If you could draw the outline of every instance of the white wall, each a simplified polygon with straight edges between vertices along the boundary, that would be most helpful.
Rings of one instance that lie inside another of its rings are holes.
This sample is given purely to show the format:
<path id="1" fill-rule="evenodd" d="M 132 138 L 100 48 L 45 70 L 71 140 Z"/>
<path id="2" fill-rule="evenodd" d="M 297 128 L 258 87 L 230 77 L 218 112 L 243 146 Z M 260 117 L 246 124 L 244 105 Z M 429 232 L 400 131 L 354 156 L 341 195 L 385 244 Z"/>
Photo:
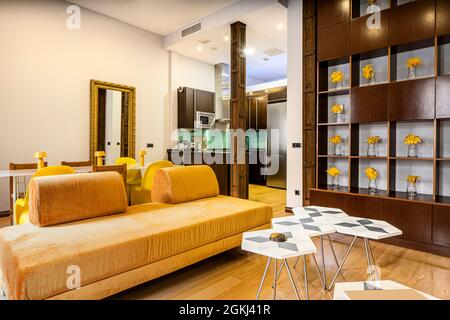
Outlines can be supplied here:
<path id="1" fill-rule="evenodd" d="M 287 207 L 294 207 L 302 205 L 303 194 L 302 185 L 303 181 L 302 172 L 303 161 L 302 156 L 302 149 L 292 148 L 292 143 L 297 142 L 302 142 L 302 90 L 303 86 L 302 79 L 302 62 L 303 40 L 302 31 L 303 29 L 302 0 L 288 0 L 288 77 L 287 75 L 288 82 L 287 103 L 288 107 L 287 114 L 288 141 L 287 156 Z M 295 196 L 295 190 L 299 190 L 301 195 Z"/>
<path id="2" fill-rule="evenodd" d="M 170 54 L 170 92 L 171 96 L 170 99 L 171 103 L 170 110 L 170 133 L 177 129 L 177 89 L 180 87 L 187 87 L 214 92 L 215 90 L 215 74 L 214 65 L 186 57 L 171 51 Z M 169 144 L 176 142 L 176 140 L 168 141 Z"/>
<path id="3" fill-rule="evenodd" d="M 0 1 L 0 169 L 7 169 L 9 162 L 34 162 L 33 155 L 34 151 L 47 151 L 49 164 L 57 164 L 62 160 L 85 160 L 89 158 L 89 80 L 96 79 L 137 87 L 137 108 L 136 149 L 141 149 L 148 143 L 154 143 L 156 148 L 149 150 L 148 161 L 165 157 L 168 116 L 169 71 L 168 52 L 162 48 L 162 37 L 85 9 L 81 11 L 81 30 L 68 31 L 66 24 L 68 3 L 61 1 Z M 9 209 L 7 179 L 0 179 L 0 211 Z"/>

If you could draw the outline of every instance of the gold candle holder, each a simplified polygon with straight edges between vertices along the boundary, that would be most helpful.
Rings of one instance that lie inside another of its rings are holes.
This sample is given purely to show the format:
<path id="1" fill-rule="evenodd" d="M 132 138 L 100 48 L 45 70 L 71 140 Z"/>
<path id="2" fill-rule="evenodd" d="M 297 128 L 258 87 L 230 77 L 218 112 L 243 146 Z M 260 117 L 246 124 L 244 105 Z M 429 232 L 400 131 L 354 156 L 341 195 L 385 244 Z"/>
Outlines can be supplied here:
<path id="1" fill-rule="evenodd" d="M 147 155 L 147 151 L 145 150 L 140 150 L 139 153 L 140 161 L 140 165 L 143 166 L 145 165 L 145 156 Z"/>
<path id="2" fill-rule="evenodd" d="M 103 166 L 103 159 L 106 155 L 105 151 L 96 151 L 94 157 L 96 158 L 96 162 L 97 166 Z"/>
<path id="3" fill-rule="evenodd" d="M 34 157 L 34 158 L 38 160 L 37 167 L 38 170 L 45 167 L 45 158 L 47 157 L 47 153 L 45 152 L 35 152 Z"/>

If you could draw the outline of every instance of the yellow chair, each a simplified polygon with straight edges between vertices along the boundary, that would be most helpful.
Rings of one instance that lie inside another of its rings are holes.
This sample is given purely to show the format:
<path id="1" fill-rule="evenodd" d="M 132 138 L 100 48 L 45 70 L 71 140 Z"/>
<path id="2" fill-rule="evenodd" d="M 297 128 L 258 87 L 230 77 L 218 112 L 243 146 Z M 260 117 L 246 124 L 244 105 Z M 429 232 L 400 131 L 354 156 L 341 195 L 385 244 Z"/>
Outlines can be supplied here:
<path id="1" fill-rule="evenodd" d="M 142 170 L 129 168 L 127 171 L 127 185 L 132 186 L 141 185 L 142 179 L 141 171 Z M 118 165 L 126 164 L 128 168 L 129 167 L 133 167 L 132 166 L 137 164 L 137 162 L 135 159 L 128 157 L 122 157 L 117 159 L 116 158 L 115 164 Z"/>
<path id="2" fill-rule="evenodd" d="M 164 161 L 158 161 L 151 164 L 149 166 L 146 170 L 140 186 L 134 186 L 131 190 L 131 204 L 135 205 L 147 203 L 152 203 L 151 196 L 151 192 L 153 185 L 153 181 L 156 171 L 162 168 L 174 166 L 172 162 L 163 160 Z"/>
<path id="3" fill-rule="evenodd" d="M 24 199 L 17 199 L 15 205 L 14 210 L 15 224 L 24 224 L 29 222 L 29 201 L 28 186 L 27 188 Z M 34 174 L 31 179 L 36 177 L 47 176 L 59 175 L 68 174 L 73 174 L 76 172 L 71 167 L 65 166 L 48 166 L 50 167 L 45 167 L 38 170 Z"/>

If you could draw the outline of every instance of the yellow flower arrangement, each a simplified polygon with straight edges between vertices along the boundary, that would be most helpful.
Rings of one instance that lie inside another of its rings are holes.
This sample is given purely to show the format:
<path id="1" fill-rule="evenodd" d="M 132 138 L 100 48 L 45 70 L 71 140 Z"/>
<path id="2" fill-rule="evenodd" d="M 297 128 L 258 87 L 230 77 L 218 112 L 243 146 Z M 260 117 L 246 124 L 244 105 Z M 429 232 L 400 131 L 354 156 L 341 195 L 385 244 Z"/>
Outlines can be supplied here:
<path id="1" fill-rule="evenodd" d="M 412 57 L 407 60 L 406 65 L 409 68 L 413 68 L 418 66 L 422 64 L 422 60 L 418 57 Z"/>
<path id="2" fill-rule="evenodd" d="M 364 78 L 370 81 L 374 76 L 375 70 L 373 64 L 368 64 L 362 68 L 362 74 Z"/>
<path id="3" fill-rule="evenodd" d="M 372 145 L 380 142 L 381 140 L 382 139 L 378 136 L 372 136 L 368 138 L 367 137 L 367 142 L 368 144 L 372 144 Z"/>
<path id="4" fill-rule="evenodd" d="M 413 134 L 408 134 L 405 138 L 404 140 L 404 144 L 407 145 L 417 145 L 421 143 L 422 143 L 422 139 L 420 137 Z"/>
<path id="5" fill-rule="evenodd" d="M 416 184 L 421 178 L 420 176 L 413 176 L 411 175 L 407 177 L 407 181 L 412 184 Z"/>
<path id="6" fill-rule="evenodd" d="M 377 0 L 368 0 L 368 4 L 371 5 L 376 5 L 377 4 Z"/>
<path id="7" fill-rule="evenodd" d="M 331 112 L 335 114 L 339 114 L 343 112 L 343 108 L 344 109 L 342 104 L 336 104 L 332 106 L 331 111 Z"/>
<path id="8" fill-rule="evenodd" d="M 342 137 L 339 135 L 335 135 L 337 136 L 332 137 L 329 139 L 332 144 L 336 145 L 341 143 L 342 141 Z"/>
<path id="9" fill-rule="evenodd" d="M 377 170 L 371 167 L 369 167 L 365 169 L 365 173 L 368 179 L 372 181 L 377 179 L 377 178 L 379 174 Z"/>
<path id="10" fill-rule="evenodd" d="M 340 70 L 339 70 L 331 73 L 331 81 L 334 85 L 335 84 L 343 82 L 344 78 L 344 73 Z"/>
<path id="11" fill-rule="evenodd" d="M 332 177 L 336 177 L 336 176 L 340 175 L 341 171 L 337 168 L 336 167 L 332 167 L 326 170 L 326 171 L 328 175 Z"/>

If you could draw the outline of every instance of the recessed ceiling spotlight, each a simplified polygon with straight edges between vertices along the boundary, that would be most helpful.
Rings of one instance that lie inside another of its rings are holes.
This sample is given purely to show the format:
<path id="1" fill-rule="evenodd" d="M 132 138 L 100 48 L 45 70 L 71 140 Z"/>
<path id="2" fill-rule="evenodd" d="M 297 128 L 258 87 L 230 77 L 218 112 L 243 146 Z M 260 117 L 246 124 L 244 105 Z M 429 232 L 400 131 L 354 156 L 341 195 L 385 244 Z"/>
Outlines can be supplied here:
<path id="1" fill-rule="evenodd" d="M 271 59 L 267 57 L 265 57 L 261 58 L 265 61 L 269 61 Z"/>
<path id="2" fill-rule="evenodd" d="M 216 51 L 219 49 L 216 47 L 211 47 L 210 50 L 212 51 Z"/>
<path id="3" fill-rule="evenodd" d="M 249 95 L 253 95 L 253 92 L 249 92 Z"/>
<path id="4" fill-rule="evenodd" d="M 255 49 L 251 48 L 248 48 L 244 49 L 244 54 L 247 55 L 251 55 L 255 54 Z"/>
<path id="5" fill-rule="evenodd" d="M 265 93 L 269 93 L 269 89 L 265 89 Z"/>
<path id="6" fill-rule="evenodd" d="M 203 50 L 203 46 L 199 45 L 198 47 L 197 45 L 197 51 L 201 52 Z"/>
<path id="7" fill-rule="evenodd" d="M 282 30 L 284 29 L 284 24 L 283 23 L 279 23 L 277 26 L 277 29 L 281 31 Z"/>
<path id="8" fill-rule="evenodd" d="M 225 42 L 228 42 L 229 40 L 229 36 L 225 36 L 224 39 Z"/>

